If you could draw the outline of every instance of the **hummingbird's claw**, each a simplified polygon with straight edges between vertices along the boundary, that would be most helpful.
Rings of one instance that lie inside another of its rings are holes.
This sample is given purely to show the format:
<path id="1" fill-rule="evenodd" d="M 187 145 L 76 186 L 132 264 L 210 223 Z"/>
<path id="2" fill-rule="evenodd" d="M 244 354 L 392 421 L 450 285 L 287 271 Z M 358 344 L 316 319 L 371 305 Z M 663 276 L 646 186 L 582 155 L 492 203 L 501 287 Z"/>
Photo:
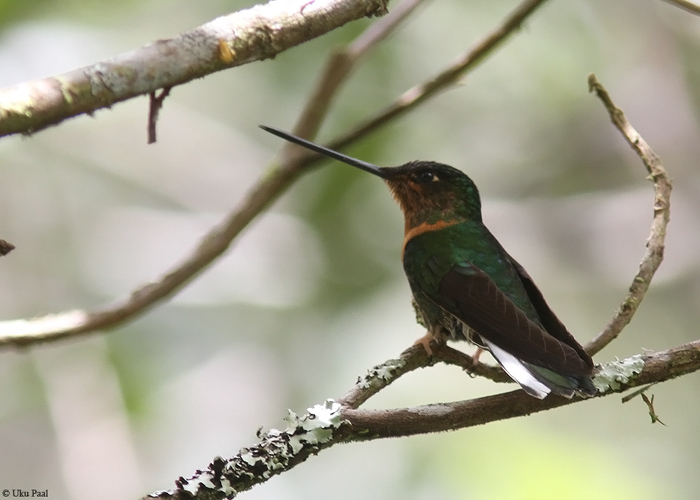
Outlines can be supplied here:
<path id="1" fill-rule="evenodd" d="M 428 331 L 424 336 L 416 340 L 413 345 L 417 345 L 419 344 L 423 346 L 428 356 L 431 357 L 433 356 L 433 351 L 430 345 L 430 341 L 434 340 L 434 336 Z"/>

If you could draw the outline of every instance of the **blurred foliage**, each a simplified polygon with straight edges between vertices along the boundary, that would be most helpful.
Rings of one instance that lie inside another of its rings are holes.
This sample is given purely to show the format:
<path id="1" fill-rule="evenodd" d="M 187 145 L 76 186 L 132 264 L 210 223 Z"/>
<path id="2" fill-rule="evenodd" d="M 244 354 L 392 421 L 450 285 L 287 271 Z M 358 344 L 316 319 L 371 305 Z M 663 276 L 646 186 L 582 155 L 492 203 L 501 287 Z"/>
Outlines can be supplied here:
<path id="1" fill-rule="evenodd" d="M 383 183 L 351 168 L 329 163 L 306 176 L 244 232 L 228 254 L 169 303 L 158 306 L 134 322 L 102 335 L 0 355 L 0 486 L 48 489 L 52 498 L 131 498 L 171 486 L 174 479 L 253 442 L 257 427 L 280 427 L 287 407 L 298 412 L 329 397 L 340 397 L 367 368 L 399 353 L 423 333 L 415 322 L 401 265 L 402 219 Z M 588 74 L 594 71 L 635 126 L 665 162 L 677 184 L 664 264 L 637 316 L 622 336 L 596 358 L 599 362 L 694 340 L 700 317 L 700 255 L 699 93 L 700 20 L 661 1 L 597 0 L 585 3 L 550 2 L 459 85 L 347 150 L 349 154 L 384 166 L 431 158 L 465 170 L 481 188 L 486 224 L 534 277 L 556 312 L 583 343 L 601 329 L 622 297 L 642 255 L 652 213 L 652 191 L 643 168 L 585 87 Z M 108 303 L 158 276 L 186 254 L 206 230 L 234 208 L 265 170 L 281 143 L 255 127 L 259 122 L 291 129 L 329 52 L 351 40 L 374 21 L 366 18 L 266 61 L 219 73 L 174 89 L 160 114 L 157 145 L 145 145 L 147 99 L 136 99 L 25 138 L 0 139 L 0 236 L 18 247 L 0 262 L 0 317 L 13 319 Z M 332 491 L 336 498 L 401 499 L 654 498 L 694 499 L 700 486 L 700 436 L 696 431 L 700 380 L 693 375 L 652 388 L 656 409 L 668 426 L 650 425 L 646 407 L 638 398 L 624 406 L 614 397 L 447 435 L 435 435 L 335 448 L 249 493 L 244 498 L 316 499 Z M 0 2 L 0 85 L 5 86 L 83 65 L 191 28 L 254 2 L 159 0 L 111 3 L 69 0 Z M 322 142 L 360 121 L 414 85 L 427 79 L 496 25 L 517 2 L 452 1 L 427 3 L 395 34 L 366 57 L 340 93 L 318 139 Z M 373 408 L 472 398 L 504 389 L 452 369 L 437 367 L 407 376 L 369 403 Z"/>
<path id="2" fill-rule="evenodd" d="M 41 11 L 46 8 L 46 5 L 50 3 L 49 0 L 39 0 L 31 2 L 19 2 L 15 0 L 0 0 L 0 30 L 5 26 L 10 25 L 24 19 L 31 17 L 36 13 Z"/>

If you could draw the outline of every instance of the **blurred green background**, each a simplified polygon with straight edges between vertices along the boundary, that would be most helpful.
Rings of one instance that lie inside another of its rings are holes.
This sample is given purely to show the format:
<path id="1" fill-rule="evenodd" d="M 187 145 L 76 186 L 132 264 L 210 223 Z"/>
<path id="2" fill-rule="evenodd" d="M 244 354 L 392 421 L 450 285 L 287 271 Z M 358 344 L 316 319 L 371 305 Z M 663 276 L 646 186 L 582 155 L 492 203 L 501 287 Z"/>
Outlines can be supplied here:
<path id="1" fill-rule="evenodd" d="M 244 232 L 228 254 L 173 300 L 109 334 L 0 354 L 0 488 L 48 489 L 51 498 L 122 500 L 173 486 L 173 480 L 256 441 L 256 428 L 283 427 L 283 415 L 343 394 L 368 367 L 397 355 L 423 333 L 415 321 L 400 261 L 402 218 L 381 181 L 336 163 L 307 175 Z M 554 310 L 583 344 L 603 327 L 622 298 L 642 256 L 652 214 L 652 189 L 640 162 L 610 123 L 600 102 L 587 92 L 587 75 L 593 71 L 662 159 L 676 182 L 665 261 L 637 316 L 620 338 L 595 358 L 600 362 L 698 339 L 700 284 L 700 148 L 698 118 L 700 91 L 700 19 L 656 0 L 593 0 L 586 2 L 548 2 L 511 40 L 457 86 L 348 151 L 383 166 L 419 159 L 437 160 L 465 170 L 482 189 L 485 223 L 537 281 Z M 232 69 L 174 89 L 160 114 L 158 144 L 146 146 L 147 98 L 139 98 L 27 137 L 0 139 L 0 235 L 18 247 L 0 262 L 0 318 L 7 320 L 105 304 L 154 279 L 189 252 L 203 233 L 237 205 L 280 148 L 281 141 L 257 129 L 259 122 L 290 130 L 329 51 L 353 39 L 373 21 L 366 18 L 265 62 Z M 450 433 L 335 447 L 242 496 L 248 499 L 509 499 L 696 499 L 700 484 L 700 375 L 695 374 L 653 388 L 656 410 L 667 426 L 652 425 L 640 398 L 623 405 L 617 395 L 521 419 Z M 0 0 L 0 87 L 73 69 L 194 27 L 254 2 L 161 0 L 121 2 L 63 0 L 23 2 Z M 364 60 L 338 98 L 318 140 L 331 138 L 444 66 L 500 21 L 517 2 L 428 1 L 399 31 Z M 436 367 L 408 375 L 369 403 L 370 407 L 391 407 L 470 398 L 513 388 L 467 377 L 455 368 Z"/>

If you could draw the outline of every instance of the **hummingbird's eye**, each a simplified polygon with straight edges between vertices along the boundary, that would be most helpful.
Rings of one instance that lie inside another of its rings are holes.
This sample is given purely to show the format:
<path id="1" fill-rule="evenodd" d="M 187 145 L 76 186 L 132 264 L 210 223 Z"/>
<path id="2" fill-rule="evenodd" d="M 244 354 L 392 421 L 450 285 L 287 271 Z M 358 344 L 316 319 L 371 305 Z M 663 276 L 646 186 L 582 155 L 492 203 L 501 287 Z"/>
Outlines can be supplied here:
<path id="1" fill-rule="evenodd" d="M 428 183 L 435 182 L 439 181 L 439 179 L 436 174 L 435 174 L 431 171 L 422 171 L 418 176 L 418 178 L 419 182 L 427 184 Z"/>

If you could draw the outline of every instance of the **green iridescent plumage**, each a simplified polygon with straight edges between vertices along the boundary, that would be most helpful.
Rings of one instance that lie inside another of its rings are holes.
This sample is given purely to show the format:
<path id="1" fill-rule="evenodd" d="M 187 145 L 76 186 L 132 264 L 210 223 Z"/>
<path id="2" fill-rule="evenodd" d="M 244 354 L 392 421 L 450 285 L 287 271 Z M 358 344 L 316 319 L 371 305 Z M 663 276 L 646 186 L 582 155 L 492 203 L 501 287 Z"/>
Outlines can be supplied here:
<path id="1" fill-rule="evenodd" d="M 378 176 L 385 180 L 404 213 L 405 229 L 403 264 L 412 292 L 419 323 L 425 326 L 432 337 L 438 340 L 469 340 L 489 350 L 502 367 L 530 395 L 541 398 L 552 392 L 567 397 L 577 394 L 590 396 L 597 392 L 592 383 L 593 361 L 549 308 L 542 294 L 525 271 L 503 248 L 482 222 L 479 192 L 471 179 L 459 170 L 434 162 L 411 162 L 399 167 L 380 167 L 349 157 L 278 130 L 262 127 L 269 132 Z"/>

